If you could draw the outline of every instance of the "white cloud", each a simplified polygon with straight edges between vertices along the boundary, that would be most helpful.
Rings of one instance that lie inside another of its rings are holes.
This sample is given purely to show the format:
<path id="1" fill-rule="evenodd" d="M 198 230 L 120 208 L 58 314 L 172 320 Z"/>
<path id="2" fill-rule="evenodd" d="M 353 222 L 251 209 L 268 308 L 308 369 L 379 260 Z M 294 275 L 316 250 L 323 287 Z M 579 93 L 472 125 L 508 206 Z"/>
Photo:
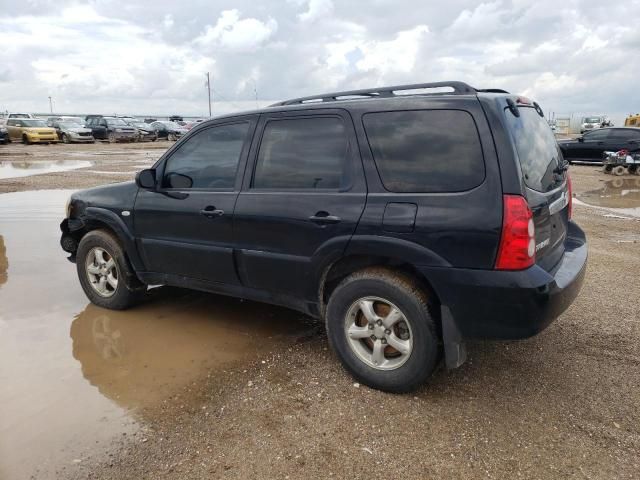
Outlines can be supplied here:
<path id="1" fill-rule="evenodd" d="M 159 2 L 150 0 L 123 3 L 119 0 L 84 2 L 80 0 L 33 0 L 5 3 L 0 14 L 0 110 L 47 111 L 49 95 L 53 96 L 57 107 L 70 113 L 111 112 L 160 114 L 165 113 L 202 114 L 207 108 L 204 74 L 211 71 L 214 81 L 214 112 L 255 106 L 254 87 L 265 102 L 333 90 L 342 90 L 386 84 L 460 79 L 476 86 L 502 88 L 534 97 L 548 111 L 636 112 L 640 103 L 635 72 L 640 71 L 640 33 L 619 19 L 627 18 L 639 0 L 611 0 L 604 2 L 541 0 L 458 0 L 442 3 L 407 0 L 397 0 L 392 6 L 385 0 L 339 2 L 327 0 L 289 0 L 282 2 L 260 0 Z"/>
<path id="2" fill-rule="evenodd" d="M 207 26 L 204 33 L 195 39 L 194 43 L 204 46 L 212 47 L 217 45 L 232 50 L 249 51 L 254 50 L 263 44 L 277 31 L 278 25 L 274 18 L 269 18 L 266 23 L 254 18 L 247 18 L 241 19 L 239 11 L 235 9 L 223 11 L 214 26 Z"/>
<path id="3" fill-rule="evenodd" d="M 326 17 L 328 15 L 333 12 L 334 6 L 332 0 L 309 0 L 307 8 L 307 11 L 297 16 L 303 22 L 312 22 L 317 20 L 322 17 Z"/>

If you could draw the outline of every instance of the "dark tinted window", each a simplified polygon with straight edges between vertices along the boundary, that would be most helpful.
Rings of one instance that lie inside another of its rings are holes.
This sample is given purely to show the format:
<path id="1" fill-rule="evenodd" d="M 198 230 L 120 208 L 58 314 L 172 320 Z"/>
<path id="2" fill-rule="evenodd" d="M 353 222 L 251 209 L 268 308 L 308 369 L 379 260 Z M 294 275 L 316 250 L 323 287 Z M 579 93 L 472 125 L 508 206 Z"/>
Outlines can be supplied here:
<path id="1" fill-rule="evenodd" d="M 304 189 L 335 189 L 346 185 L 347 179 L 346 171 L 347 165 L 347 136 L 345 126 L 340 118 L 332 117 L 307 118 L 278 120 L 268 122 L 265 128 L 256 165 L 253 183 L 254 188 Z"/>
<path id="2" fill-rule="evenodd" d="M 604 130 L 598 130 L 584 134 L 583 136 L 585 141 L 603 141 L 607 139 L 607 138 L 610 134 L 610 130 L 602 129 Z"/>
<path id="3" fill-rule="evenodd" d="M 387 112 L 365 114 L 364 121 L 366 132 L 381 179 L 386 189 L 395 192 L 450 192 L 467 190 L 481 184 L 485 175 L 485 168 L 479 136 L 473 119 L 467 112 L 454 110 L 423 110 L 419 111 Z"/>
<path id="4" fill-rule="evenodd" d="M 215 127 L 201 131 L 184 141 L 176 152 L 168 159 L 162 185 L 166 188 L 232 188 L 235 182 L 236 174 L 242 148 L 248 134 L 249 122 Z"/>
<path id="5" fill-rule="evenodd" d="M 554 135 L 546 120 L 538 114 L 534 107 L 519 107 L 520 117 L 515 117 L 509 110 L 505 110 L 507 124 L 515 144 L 524 180 L 527 186 L 532 189 L 543 192 L 549 191 L 561 185 L 564 180 L 564 175 L 557 173 L 557 168 L 563 161 L 561 153 Z"/>
<path id="6" fill-rule="evenodd" d="M 615 141 L 620 141 L 625 142 L 633 140 L 640 140 L 640 131 L 636 131 L 629 129 L 630 130 L 624 129 L 615 129 L 611 131 L 609 139 Z"/>

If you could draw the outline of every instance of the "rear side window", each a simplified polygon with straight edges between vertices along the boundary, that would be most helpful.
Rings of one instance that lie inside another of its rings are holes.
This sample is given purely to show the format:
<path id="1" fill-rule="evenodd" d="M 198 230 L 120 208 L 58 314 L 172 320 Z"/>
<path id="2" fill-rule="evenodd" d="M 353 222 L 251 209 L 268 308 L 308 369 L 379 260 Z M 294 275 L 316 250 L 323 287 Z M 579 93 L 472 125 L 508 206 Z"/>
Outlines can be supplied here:
<path id="1" fill-rule="evenodd" d="M 621 129 L 614 129 L 611 134 L 610 139 L 614 141 L 621 141 L 623 142 L 635 140 L 640 140 L 640 133 L 630 129 L 629 130 Z"/>
<path id="2" fill-rule="evenodd" d="M 342 119 L 338 117 L 319 117 L 315 118 L 286 119 L 269 121 L 266 125 L 260 147 L 252 187 L 257 188 L 284 189 L 337 189 L 345 186 L 348 182 L 347 168 L 348 162 L 347 154 L 348 148 L 347 133 Z"/>
<path id="3" fill-rule="evenodd" d="M 561 152 L 553 133 L 545 119 L 539 115 L 533 107 L 527 107 L 519 106 L 520 117 L 515 117 L 509 110 L 505 111 L 508 127 L 515 144 L 524 180 L 527 186 L 535 191 L 546 192 L 552 190 L 560 186 L 564 180 L 564 175 L 558 172 L 557 168 L 563 162 Z"/>
<path id="4" fill-rule="evenodd" d="M 478 132 L 474 121 L 469 113 L 457 110 L 422 110 L 418 111 L 385 112 L 372 113 L 364 115 L 364 123 L 367 135 L 381 179 L 386 189 L 393 192 L 452 192 L 468 190 L 481 184 L 485 176 L 485 166 Z"/>

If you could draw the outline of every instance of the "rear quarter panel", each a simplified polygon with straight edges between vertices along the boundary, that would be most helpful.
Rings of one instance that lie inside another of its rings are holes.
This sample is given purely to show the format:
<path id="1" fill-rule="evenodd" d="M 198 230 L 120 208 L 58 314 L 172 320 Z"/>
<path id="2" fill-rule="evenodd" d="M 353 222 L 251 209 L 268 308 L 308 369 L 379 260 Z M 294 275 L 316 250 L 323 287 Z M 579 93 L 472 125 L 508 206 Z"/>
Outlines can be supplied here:
<path id="1" fill-rule="evenodd" d="M 352 110 L 360 144 L 360 150 L 365 168 L 368 190 L 367 206 L 346 254 L 369 254 L 377 244 L 380 252 L 386 252 L 402 261 L 416 265 L 445 266 L 485 269 L 493 268 L 499 240 L 502 221 L 502 190 L 496 152 L 490 128 L 482 108 L 474 95 L 436 98 L 410 98 L 397 100 L 386 105 L 378 104 L 375 109 L 357 106 Z M 396 193 L 386 190 L 379 176 L 363 124 L 363 114 L 374 112 L 401 110 L 416 110 L 450 109 L 466 111 L 472 116 L 478 130 L 485 166 L 485 179 L 479 186 L 467 191 L 451 193 Z M 417 205 L 415 226 L 412 232 L 387 232 L 381 225 L 384 212 L 389 203 L 412 203 Z M 397 248 L 390 248 L 390 241 Z"/>

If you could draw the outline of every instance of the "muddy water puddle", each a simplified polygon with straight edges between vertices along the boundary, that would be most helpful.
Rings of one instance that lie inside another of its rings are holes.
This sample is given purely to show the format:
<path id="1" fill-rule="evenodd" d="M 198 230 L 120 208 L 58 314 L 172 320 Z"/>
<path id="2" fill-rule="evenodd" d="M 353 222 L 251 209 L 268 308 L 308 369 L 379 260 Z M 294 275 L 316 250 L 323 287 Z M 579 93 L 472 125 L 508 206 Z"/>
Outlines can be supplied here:
<path id="1" fill-rule="evenodd" d="M 616 178 L 605 182 L 602 188 L 589 191 L 577 195 L 577 199 L 583 203 L 592 206 L 601 208 L 609 211 L 613 214 L 640 218 L 640 177 L 636 177 L 630 178 Z"/>
<path id="2" fill-rule="evenodd" d="M 0 161 L 0 179 L 16 178 L 43 174 L 61 172 L 89 167 L 93 164 L 88 161 L 74 160 L 40 161 L 23 160 L 14 162 L 4 161 Z"/>
<path id="3" fill-rule="evenodd" d="M 59 246 L 59 224 L 69 191 L 44 191 L 0 194 L 0 383 L 0 478 L 54 478 L 61 465 L 71 468 L 86 455 L 100 451 L 116 437 L 145 427 L 144 413 L 187 385 L 228 368 L 236 367 L 291 344 L 312 333 L 313 325 L 301 315 L 285 309 L 251 302 L 163 287 L 153 289 L 145 303 L 128 311 L 109 311 L 89 304 L 77 281 L 74 264 L 69 262 Z"/>

